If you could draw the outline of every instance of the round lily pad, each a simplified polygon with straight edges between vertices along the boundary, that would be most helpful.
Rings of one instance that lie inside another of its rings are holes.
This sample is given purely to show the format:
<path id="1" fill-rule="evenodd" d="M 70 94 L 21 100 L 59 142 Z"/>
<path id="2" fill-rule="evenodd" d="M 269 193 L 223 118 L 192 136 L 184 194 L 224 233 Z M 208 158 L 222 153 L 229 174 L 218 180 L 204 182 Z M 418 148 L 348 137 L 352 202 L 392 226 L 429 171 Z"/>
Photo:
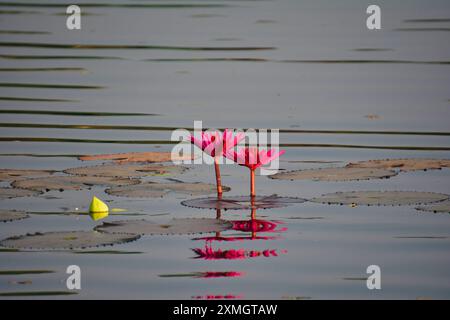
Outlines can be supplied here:
<path id="1" fill-rule="evenodd" d="M 181 202 L 182 205 L 195 208 L 208 209 L 233 210 L 246 209 L 259 209 L 278 208 L 287 206 L 291 204 L 300 203 L 307 201 L 306 199 L 291 197 L 282 197 L 275 195 L 271 195 L 269 196 L 257 196 L 253 198 L 250 196 L 245 196 L 223 197 L 220 200 L 216 197 L 212 197 L 196 199 L 186 200 Z"/>
<path id="2" fill-rule="evenodd" d="M 162 197 L 167 194 L 172 192 L 193 195 L 210 194 L 216 192 L 216 186 L 212 184 L 200 183 L 169 182 L 165 183 L 147 182 L 137 185 L 122 186 L 111 188 L 106 190 L 106 193 L 115 196 L 143 198 L 151 198 Z M 228 191 L 231 189 L 223 185 L 223 192 Z"/>
<path id="3" fill-rule="evenodd" d="M 0 188 L 0 200 L 13 198 L 20 197 L 37 196 L 41 194 L 41 192 L 20 189 L 6 188 Z"/>
<path id="4" fill-rule="evenodd" d="M 61 191 L 68 190 L 80 190 L 87 187 L 99 185 L 108 186 L 113 186 L 137 184 L 141 181 L 131 179 L 121 178 L 105 177 L 83 176 L 53 176 L 46 178 L 39 178 L 13 181 L 12 186 L 16 188 L 45 192 L 43 191 L 57 190 Z"/>
<path id="5" fill-rule="evenodd" d="M 203 218 L 182 218 L 178 219 L 174 219 L 166 224 L 156 224 L 147 220 L 133 220 L 121 221 L 105 222 L 101 225 L 95 228 L 97 231 L 116 234 L 147 235 L 187 234 L 218 232 L 227 230 L 232 228 L 232 223 L 221 219 Z"/>
<path id="6" fill-rule="evenodd" d="M 151 176 L 170 175 L 183 173 L 188 168 L 174 165 L 167 166 L 156 164 L 102 164 L 102 165 L 86 167 L 73 168 L 64 170 L 65 173 L 74 175 L 87 176 L 112 177 L 129 178 L 136 178 L 146 176 Z"/>
<path id="7" fill-rule="evenodd" d="M 47 170 L 37 170 L 15 169 L 0 169 L 0 181 L 9 181 L 18 180 L 19 178 L 40 177 L 44 177 L 52 175 L 55 171 Z"/>
<path id="8" fill-rule="evenodd" d="M 450 213 L 450 200 L 446 200 L 448 201 L 444 201 L 428 206 L 421 206 L 416 208 L 417 210 L 422 211 L 437 213 Z"/>
<path id="9" fill-rule="evenodd" d="M 76 249 L 110 245 L 124 243 L 136 240 L 140 237 L 136 235 L 123 235 L 102 233 L 95 231 L 64 231 L 62 232 L 51 232 L 30 234 L 19 236 L 14 236 L 1 241 L 0 245 L 8 248 L 23 249 L 43 249 L 47 250 L 58 249 Z"/>
<path id="10" fill-rule="evenodd" d="M 350 168 L 375 168 L 392 170 L 393 169 L 397 169 L 404 172 L 410 171 L 423 170 L 440 169 L 446 167 L 450 167 L 450 159 L 410 159 L 387 159 L 373 160 L 363 161 L 354 163 L 350 163 L 345 167 Z"/>
<path id="11" fill-rule="evenodd" d="M 312 202 L 328 204 L 334 204 L 349 205 L 353 204 L 358 205 L 393 205 L 391 206 L 400 205 L 414 205 L 430 203 L 446 200 L 449 196 L 444 194 L 428 192 L 402 191 L 352 191 L 350 192 L 339 192 L 323 195 L 320 197 L 312 199 Z"/>
<path id="12" fill-rule="evenodd" d="M 342 168 L 328 168 L 318 169 L 300 170 L 284 172 L 279 173 L 269 176 L 269 178 L 280 180 L 304 180 L 327 181 L 341 181 L 362 180 L 377 179 L 388 178 L 396 175 L 395 171 L 383 169 L 359 168 L 344 167 Z"/>
<path id="13" fill-rule="evenodd" d="M 135 152 L 132 153 L 127 153 L 95 155 L 88 155 L 79 157 L 79 160 L 85 161 L 104 160 L 112 160 L 120 163 L 133 162 L 165 162 L 187 160 L 193 160 L 193 155 L 185 156 L 176 156 L 176 155 L 172 158 L 172 152 L 141 152 L 139 153 Z"/>
<path id="14" fill-rule="evenodd" d="M 24 219 L 29 217 L 26 213 L 21 211 L 7 210 L 0 210 L 0 222 L 6 222 Z"/>

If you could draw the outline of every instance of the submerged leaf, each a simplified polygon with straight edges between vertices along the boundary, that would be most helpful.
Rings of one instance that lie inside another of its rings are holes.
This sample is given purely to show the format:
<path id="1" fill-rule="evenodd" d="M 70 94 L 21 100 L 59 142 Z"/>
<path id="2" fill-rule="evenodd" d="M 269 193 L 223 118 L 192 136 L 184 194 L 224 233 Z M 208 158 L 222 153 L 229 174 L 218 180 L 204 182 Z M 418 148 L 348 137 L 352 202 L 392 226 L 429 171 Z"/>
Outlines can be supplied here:
<path id="1" fill-rule="evenodd" d="M 35 191 L 18 189 L 8 188 L 0 188 L 0 200 L 6 199 L 10 199 L 18 197 L 22 197 L 37 196 L 41 194 L 41 192 Z"/>
<path id="2" fill-rule="evenodd" d="M 232 223 L 221 219 L 203 218 L 181 218 L 179 219 L 174 219 L 166 224 L 156 224 L 147 220 L 134 220 L 120 221 L 106 222 L 95 228 L 97 231 L 116 234 L 147 235 L 185 234 L 204 233 L 225 231 L 232 228 Z"/>
<path id="3" fill-rule="evenodd" d="M 171 165 L 167 166 L 156 164 L 103 164 L 97 166 L 73 168 L 64 170 L 65 173 L 74 175 L 87 176 L 113 177 L 126 178 L 135 178 L 147 176 L 169 175 L 182 173 L 187 169 L 186 167 Z"/>
<path id="4" fill-rule="evenodd" d="M 107 177 L 79 176 L 54 176 L 46 178 L 38 178 L 14 181 L 11 185 L 15 188 L 44 192 L 44 191 L 57 190 L 61 191 L 70 190 L 80 190 L 87 187 L 100 185 L 105 186 L 114 186 L 138 184 L 141 181 L 131 179 Z"/>
<path id="5" fill-rule="evenodd" d="M 11 221 L 24 219 L 30 217 L 26 213 L 21 211 L 7 210 L 0 210 L 0 222 L 7 222 Z"/>
<path id="6" fill-rule="evenodd" d="M 428 192 L 402 191 L 352 191 L 350 192 L 339 192 L 328 194 L 309 200 L 317 203 L 347 205 L 353 204 L 360 205 L 409 205 L 430 203 L 442 201 L 447 199 L 450 197 L 444 194 Z"/>
<path id="7" fill-rule="evenodd" d="M 76 249 L 117 244 L 138 240 L 139 236 L 107 234 L 94 231 L 64 231 L 62 232 L 53 232 L 29 234 L 20 236 L 16 236 L 5 239 L 0 242 L 0 245 L 8 248 L 25 249 L 45 249 L 49 250 L 56 249 Z"/>
<path id="8" fill-rule="evenodd" d="M 302 203 L 306 201 L 306 199 L 291 197 L 282 197 L 275 195 L 269 196 L 257 196 L 253 198 L 250 196 L 245 196 L 223 197 L 220 199 L 214 197 L 195 199 L 182 201 L 181 204 L 189 207 L 205 209 L 218 209 L 225 210 L 232 209 L 236 210 L 241 209 L 263 209 L 284 207 L 296 203 Z"/>
<path id="9" fill-rule="evenodd" d="M 381 159 L 379 160 L 370 160 L 353 163 L 350 163 L 345 167 L 350 168 L 371 168 L 386 169 L 390 170 L 394 169 L 398 169 L 403 172 L 420 170 L 439 169 L 446 167 L 450 167 L 450 159 Z"/>
<path id="10" fill-rule="evenodd" d="M 191 195 L 195 195 L 210 194 L 216 192 L 216 186 L 211 184 L 199 183 L 169 182 L 165 183 L 148 182 L 137 185 L 133 185 L 114 187 L 106 190 L 106 193 L 115 196 L 145 198 L 153 198 L 162 197 L 167 194 L 172 192 Z M 230 187 L 222 186 L 224 192 L 229 191 Z"/>
<path id="11" fill-rule="evenodd" d="M 396 175 L 396 171 L 381 169 L 344 167 L 342 168 L 327 168 L 319 169 L 299 170 L 279 173 L 269 176 L 269 178 L 280 180 L 304 180 L 327 181 L 341 181 L 362 180 L 377 179 L 388 178 Z"/>

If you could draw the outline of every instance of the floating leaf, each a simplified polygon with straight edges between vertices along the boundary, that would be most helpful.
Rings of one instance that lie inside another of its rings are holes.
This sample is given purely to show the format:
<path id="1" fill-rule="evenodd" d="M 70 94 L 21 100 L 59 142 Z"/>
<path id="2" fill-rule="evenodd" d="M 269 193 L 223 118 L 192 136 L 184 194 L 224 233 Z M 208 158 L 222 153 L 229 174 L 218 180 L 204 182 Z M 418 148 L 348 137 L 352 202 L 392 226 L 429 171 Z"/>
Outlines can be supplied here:
<path id="1" fill-rule="evenodd" d="M 185 234 L 217 232 L 224 231 L 229 229 L 233 226 L 230 222 L 219 219 L 205 218 L 181 218 L 179 219 L 174 219 L 166 224 L 156 224 L 147 220 L 133 220 L 121 221 L 105 222 L 101 225 L 95 228 L 97 231 L 116 234 L 147 235 Z"/>
<path id="2" fill-rule="evenodd" d="M 216 186 L 211 184 L 201 183 L 195 183 L 173 182 L 165 183 L 148 182 L 137 185 L 130 185 L 111 188 L 106 190 L 106 193 L 115 196 L 143 198 L 153 198 L 162 197 L 167 194 L 172 192 L 193 195 L 211 194 L 216 192 Z M 229 191 L 230 187 L 222 186 L 224 192 Z"/>
<path id="3" fill-rule="evenodd" d="M 76 175 L 85 176 L 116 177 L 123 178 L 135 178 L 147 176 L 170 175 L 183 173 L 188 168 L 174 165 L 167 166 L 156 164 L 104 164 L 96 166 L 73 168 L 64 170 L 65 173 Z"/>
<path id="4" fill-rule="evenodd" d="M 353 191 L 349 192 L 339 192 L 323 195 L 320 197 L 312 199 L 311 202 L 330 204 L 351 205 L 349 204 L 366 205 L 409 205 L 430 203 L 442 201 L 448 199 L 449 196 L 444 194 L 428 192 L 402 191 Z"/>
<path id="5" fill-rule="evenodd" d="M 176 156 L 176 155 L 172 158 L 172 152 L 142 152 L 140 153 L 134 152 L 132 153 L 106 154 L 102 155 L 88 155 L 79 157 L 79 160 L 85 161 L 106 160 L 113 160 L 120 163 L 133 162 L 164 162 L 175 161 L 190 160 L 194 159 L 192 155 L 188 156 Z"/>
<path id="6" fill-rule="evenodd" d="M 362 168 L 351 168 L 345 167 L 343 168 L 327 168 L 319 169 L 299 170 L 279 173 L 269 176 L 269 178 L 280 180 L 304 180 L 327 181 L 341 181 L 362 180 L 377 179 L 388 178 L 396 175 L 396 171 L 382 169 Z"/>
<path id="7" fill-rule="evenodd" d="M 20 197 L 37 196 L 41 194 L 41 192 L 28 190 L 15 189 L 11 188 L 0 188 L 0 200 L 9 199 L 13 198 Z"/>
<path id="8" fill-rule="evenodd" d="M 115 186 L 137 184 L 141 181 L 131 179 L 107 177 L 76 176 L 53 176 L 46 178 L 38 178 L 14 181 L 11 185 L 15 188 L 44 192 L 44 191 L 57 190 L 61 191 L 70 190 L 80 190 L 84 188 L 98 185 L 109 186 Z"/>
<path id="9" fill-rule="evenodd" d="M 219 199 L 215 197 L 204 198 L 188 200 L 181 202 L 181 204 L 189 207 L 205 209 L 219 209 L 223 210 L 234 209 L 236 210 L 241 209 L 263 209 L 284 207 L 296 203 L 302 203 L 306 201 L 306 199 L 291 197 L 282 197 L 275 195 L 269 196 L 257 196 L 253 198 L 250 196 L 245 196 L 223 197 Z"/>
<path id="10" fill-rule="evenodd" d="M 11 221 L 24 219 L 29 217 L 25 212 L 9 210 L 0 210 L 0 222 L 7 222 Z"/>
<path id="11" fill-rule="evenodd" d="M 375 168 L 388 170 L 397 169 L 403 172 L 420 170 L 439 169 L 446 167 L 450 167 L 450 160 L 446 159 L 382 159 L 378 160 L 370 160 L 353 163 L 350 163 L 345 167 L 350 168 L 370 168 L 375 169 Z"/>
<path id="12" fill-rule="evenodd" d="M 436 204 L 429 206 L 421 206 L 416 208 L 417 210 L 422 211 L 437 213 L 450 213 L 450 200 L 448 200 L 446 201 L 440 202 Z"/>
<path id="13" fill-rule="evenodd" d="M 14 236 L 1 241 L 0 245 L 8 248 L 25 249 L 46 249 L 50 250 L 55 249 L 67 249 L 84 248 L 118 244 L 124 243 L 136 240 L 140 237 L 139 236 L 107 234 L 94 231 L 65 231 L 61 232 L 53 232 L 29 234 L 20 236 Z"/>
<path id="14" fill-rule="evenodd" d="M 16 180 L 23 177 L 25 178 L 34 177 L 43 177 L 52 175 L 55 171 L 47 170 L 42 170 L 10 169 L 0 169 L 0 181 L 9 181 Z"/>

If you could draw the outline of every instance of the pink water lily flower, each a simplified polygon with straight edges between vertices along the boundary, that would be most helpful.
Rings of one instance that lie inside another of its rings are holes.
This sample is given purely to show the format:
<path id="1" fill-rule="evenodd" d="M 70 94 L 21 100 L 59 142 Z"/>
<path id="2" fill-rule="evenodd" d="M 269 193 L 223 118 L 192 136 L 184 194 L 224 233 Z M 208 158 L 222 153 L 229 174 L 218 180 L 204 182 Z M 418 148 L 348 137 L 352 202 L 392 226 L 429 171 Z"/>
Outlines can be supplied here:
<path id="1" fill-rule="evenodd" d="M 233 148 L 243 139 L 245 138 L 245 134 L 239 132 L 235 134 L 231 130 L 225 129 L 222 134 L 220 131 L 208 132 L 201 132 L 198 138 L 196 134 L 189 136 L 190 141 L 209 155 L 214 158 L 217 191 L 218 197 L 222 197 L 222 188 L 219 164 L 218 159 L 222 156 L 224 156 Z"/>
<path id="2" fill-rule="evenodd" d="M 190 136 L 190 141 L 206 153 L 212 157 L 219 157 L 226 154 L 230 149 L 234 147 L 245 137 L 244 133 L 239 132 L 235 134 L 230 129 L 225 129 L 222 134 L 220 131 L 208 132 L 201 132 L 199 138 L 195 134 Z"/>
<path id="3" fill-rule="evenodd" d="M 271 162 L 279 157 L 286 152 L 283 150 L 278 151 L 275 149 L 271 149 L 267 151 L 264 149 L 260 150 L 255 147 L 245 147 L 247 148 L 242 148 L 237 151 L 231 150 L 227 150 L 226 157 L 234 161 L 240 165 L 245 166 L 249 168 L 251 173 L 251 180 L 250 184 L 251 190 L 251 197 L 255 197 L 255 170 L 260 167 Z"/>

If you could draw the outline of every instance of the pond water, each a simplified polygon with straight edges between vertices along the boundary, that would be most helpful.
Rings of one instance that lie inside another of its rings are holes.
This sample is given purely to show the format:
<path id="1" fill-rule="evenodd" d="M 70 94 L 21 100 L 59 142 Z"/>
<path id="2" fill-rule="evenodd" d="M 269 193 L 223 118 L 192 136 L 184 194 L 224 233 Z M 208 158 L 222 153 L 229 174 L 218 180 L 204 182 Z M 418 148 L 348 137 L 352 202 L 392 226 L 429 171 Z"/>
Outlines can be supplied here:
<path id="1" fill-rule="evenodd" d="M 365 28 L 367 2 L 355 1 L 270 0 L 252 1 L 201 0 L 153 1 L 98 1 L 80 3 L 82 30 L 66 29 L 66 2 L 23 1 L 13 3 L 0 1 L 0 168 L 61 170 L 93 164 L 79 161 L 78 155 L 172 150 L 171 135 L 173 128 L 192 128 L 195 120 L 202 120 L 204 128 L 280 128 L 280 142 L 286 151 L 279 165 L 287 170 L 341 166 L 353 161 L 393 158 L 422 158 L 445 159 L 450 157 L 450 3 L 446 1 L 378 1 L 382 12 L 382 30 L 372 31 Z M 450 298 L 450 216 L 446 213 L 435 214 L 417 211 L 414 206 L 337 206 L 307 202 L 277 209 L 257 210 L 256 218 L 277 224 L 275 231 L 255 234 L 231 229 L 220 234 L 224 237 L 245 237 L 237 241 L 201 240 L 215 234 L 163 236 L 144 236 L 135 242 L 80 251 L 110 250 L 87 254 L 71 251 L 50 252 L 0 251 L 0 270 L 52 270 L 44 274 L 0 275 L 0 293 L 39 292 L 66 292 L 67 265 L 79 265 L 82 271 L 82 288 L 76 295 L 44 297 L 51 298 L 114 298 L 201 299 L 218 297 L 252 299 L 385 299 Z M 51 191 L 39 197 L 0 200 L 0 208 L 30 211 L 29 219 L 0 224 L 0 238 L 46 231 L 91 230 L 104 221 L 145 219 L 164 224 L 174 218 L 196 217 L 215 218 L 216 211 L 182 206 L 180 202 L 194 197 L 173 193 L 157 199 L 118 198 L 104 193 L 104 186 L 78 191 Z M 257 176 L 257 194 L 274 194 L 310 199 L 326 193 L 359 190 L 399 190 L 450 193 L 450 169 L 404 172 L 390 179 L 342 182 L 286 181 Z M 108 202 L 109 207 L 127 211 L 95 222 L 88 215 L 36 214 L 46 212 L 86 211 L 93 194 Z M 248 170 L 234 165 L 222 166 L 223 183 L 232 189 L 227 195 L 248 194 Z M 265 252 L 258 257 L 247 254 L 245 259 L 206 259 L 194 251 L 209 246 L 216 250 L 243 250 Z M 175 178 L 189 182 L 214 183 L 213 166 L 192 164 L 186 173 Z M 382 273 L 382 290 L 367 290 L 366 282 L 368 265 L 379 265 Z M 250 220 L 250 210 L 222 211 L 222 220 Z"/>

